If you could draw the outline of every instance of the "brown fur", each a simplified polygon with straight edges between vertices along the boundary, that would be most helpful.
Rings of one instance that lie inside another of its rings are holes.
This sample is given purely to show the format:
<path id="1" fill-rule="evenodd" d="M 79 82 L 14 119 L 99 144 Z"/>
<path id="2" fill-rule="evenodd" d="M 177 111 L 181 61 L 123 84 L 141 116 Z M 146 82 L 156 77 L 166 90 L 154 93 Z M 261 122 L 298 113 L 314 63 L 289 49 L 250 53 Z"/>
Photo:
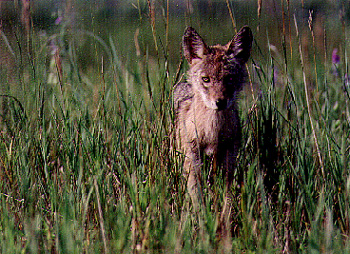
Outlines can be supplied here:
<path id="1" fill-rule="evenodd" d="M 185 31 L 183 38 L 183 48 L 184 54 L 190 66 L 187 76 L 187 83 L 178 84 L 174 90 L 174 103 L 176 114 L 176 132 L 178 144 L 185 155 L 184 168 L 188 178 L 188 189 L 195 206 L 201 199 L 200 177 L 203 153 L 213 157 L 217 164 L 222 166 L 225 173 L 227 185 L 231 186 L 237 153 L 240 146 L 241 132 L 240 122 L 237 105 L 237 95 L 241 90 L 246 78 L 246 71 L 245 64 L 249 57 L 252 44 L 252 33 L 248 27 L 243 27 L 232 40 L 226 45 L 207 46 L 204 41 L 193 28 L 189 27 Z"/>

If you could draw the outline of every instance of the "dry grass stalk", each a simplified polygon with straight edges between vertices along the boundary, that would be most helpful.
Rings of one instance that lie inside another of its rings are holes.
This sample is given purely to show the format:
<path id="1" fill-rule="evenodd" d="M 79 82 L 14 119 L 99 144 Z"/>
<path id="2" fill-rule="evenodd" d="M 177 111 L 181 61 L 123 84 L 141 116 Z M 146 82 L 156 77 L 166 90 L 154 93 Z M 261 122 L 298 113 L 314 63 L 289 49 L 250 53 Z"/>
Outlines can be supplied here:
<path id="1" fill-rule="evenodd" d="M 156 35 L 156 30 L 155 25 L 156 21 L 155 14 L 155 0 L 147 0 L 148 5 L 149 9 L 149 14 L 151 22 L 151 27 L 154 41 L 155 45 L 156 52 L 158 53 L 158 49 Z"/>
<path id="2" fill-rule="evenodd" d="M 316 149 L 320 165 L 321 169 L 322 176 L 325 177 L 323 161 L 321 155 L 320 149 L 319 148 L 318 141 L 314 126 L 312 119 L 311 112 L 311 108 L 309 98 L 308 89 L 307 85 L 306 76 L 304 68 L 304 60 L 302 52 L 302 48 L 300 40 L 299 32 L 297 22 L 295 15 L 294 16 L 295 25 L 298 41 L 299 39 L 299 50 L 301 65 L 303 76 L 304 87 L 306 100 L 308 113 L 309 119 L 311 126 L 312 131 L 315 142 Z"/>

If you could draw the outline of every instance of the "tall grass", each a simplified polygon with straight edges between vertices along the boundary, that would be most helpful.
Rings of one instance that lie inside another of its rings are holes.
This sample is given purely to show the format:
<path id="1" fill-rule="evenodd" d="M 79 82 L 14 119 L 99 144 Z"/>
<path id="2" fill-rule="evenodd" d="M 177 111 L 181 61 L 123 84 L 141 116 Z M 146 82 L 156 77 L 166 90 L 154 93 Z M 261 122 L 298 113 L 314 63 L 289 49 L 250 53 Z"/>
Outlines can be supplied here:
<path id="1" fill-rule="evenodd" d="M 224 200 L 224 184 L 219 172 L 215 179 L 208 179 L 210 167 L 206 162 L 203 166 L 202 184 L 206 207 L 202 210 L 204 228 L 200 228 L 186 189 L 186 180 L 182 174 L 183 155 L 172 149 L 174 117 L 171 94 L 173 85 L 180 81 L 185 69 L 179 54 L 176 63 L 171 61 L 171 38 L 182 34 L 171 34 L 178 29 L 169 17 L 169 1 L 156 8 L 153 1 L 138 1 L 139 22 L 133 41 L 137 50 L 124 53 L 117 48 L 119 38 L 112 35 L 100 36 L 96 27 L 92 32 L 73 26 L 68 18 L 53 29 L 39 36 L 35 29 L 31 31 L 31 40 L 11 44 L 9 36 L 6 44 L 15 55 L 17 73 L 14 79 L 6 79 L 6 72 L 0 72 L 7 84 L 1 95 L 0 134 L 0 253 L 38 252 L 69 253 L 117 253 L 144 252 L 209 253 L 224 252 L 224 246 L 217 232 Z M 350 252 L 349 237 L 350 226 L 349 121 L 349 98 L 347 51 L 345 43 L 339 47 L 340 63 L 319 56 L 331 51 L 331 34 L 325 23 L 322 52 L 316 45 L 320 40 L 304 20 L 285 15 L 285 24 L 276 31 L 283 36 L 276 37 L 269 21 L 263 20 L 265 1 L 259 1 L 258 21 L 250 21 L 253 28 L 259 23 L 259 31 L 255 31 L 254 50 L 249 64 L 250 84 L 242 94 L 240 102 L 243 131 L 242 148 L 239 154 L 233 194 L 232 238 L 229 243 L 233 253 L 343 253 Z M 228 25 L 237 24 L 232 3 L 227 2 L 232 14 L 227 9 Z M 283 11 L 274 13 L 279 17 L 290 11 L 289 3 Z M 92 63 L 90 67 L 80 60 L 83 54 Z M 191 25 L 197 24 L 194 18 L 189 17 Z M 158 8 L 164 8 L 165 12 L 154 12 Z M 342 36 L 346 37 L 347 31 L 345 25 Z M 93 45 L 89 53 L 86 44 Z M 156 48 L 156 55 L 150 52 Z M 201 33 L 205 37 L 206 28 Z"/>

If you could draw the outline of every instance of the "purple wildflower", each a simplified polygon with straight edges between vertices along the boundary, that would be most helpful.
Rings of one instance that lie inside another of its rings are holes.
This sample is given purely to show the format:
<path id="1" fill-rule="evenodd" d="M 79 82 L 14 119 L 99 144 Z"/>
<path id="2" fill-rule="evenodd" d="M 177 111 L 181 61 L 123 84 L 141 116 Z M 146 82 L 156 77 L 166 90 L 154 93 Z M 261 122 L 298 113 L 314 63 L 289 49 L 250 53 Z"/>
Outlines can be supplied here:
<path id="1" fill-rule="evenodd" d="M 55 20 L 55 25 L 58 25 L 62 22 L 63 18 L 64 17 L 60 16 Z"/>
<path id="2" fill-rule="evenodd" d="M 337 65 L 338 64 L 340 63 L 340 56 L 338 54 L 338 49 L 336 48 L 335 47 L 332 53 L 332 63 Z"/>

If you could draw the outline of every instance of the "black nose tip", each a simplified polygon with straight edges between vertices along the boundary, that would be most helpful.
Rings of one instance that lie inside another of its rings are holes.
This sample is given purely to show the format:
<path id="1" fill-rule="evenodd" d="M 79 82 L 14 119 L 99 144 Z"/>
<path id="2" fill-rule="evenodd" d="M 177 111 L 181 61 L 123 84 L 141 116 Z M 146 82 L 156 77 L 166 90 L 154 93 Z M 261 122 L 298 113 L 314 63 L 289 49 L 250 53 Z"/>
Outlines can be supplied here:
<path id="1" fill-rule="evenodd" d="M 222 110 L 226 109 L 227 105 L 227 100 L 225 99 L 219 99 L 221 100 L 217 100 L 216 103 L 216 104 L 218 108 L 218 110 Z"/>

